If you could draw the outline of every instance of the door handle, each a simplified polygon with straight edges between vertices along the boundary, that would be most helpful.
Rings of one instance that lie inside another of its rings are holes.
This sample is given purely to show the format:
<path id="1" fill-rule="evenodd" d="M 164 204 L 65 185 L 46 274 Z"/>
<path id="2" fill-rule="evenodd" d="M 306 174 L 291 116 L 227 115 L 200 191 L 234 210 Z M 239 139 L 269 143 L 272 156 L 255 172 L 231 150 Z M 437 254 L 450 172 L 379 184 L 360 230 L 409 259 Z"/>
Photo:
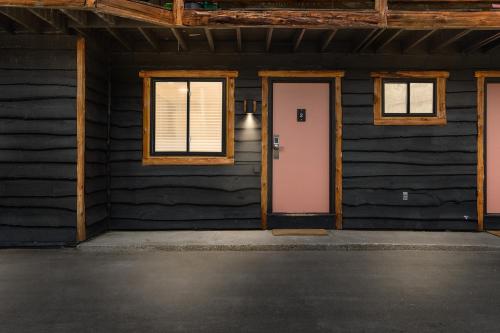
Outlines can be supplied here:
<path id="1" fill-rule="evenodd" d="M 279 158 L 280 144 L 280 140 L 279 135 L 274 135 L 273 138 L 273 159 L 274 159 L 278 160 Z"/>

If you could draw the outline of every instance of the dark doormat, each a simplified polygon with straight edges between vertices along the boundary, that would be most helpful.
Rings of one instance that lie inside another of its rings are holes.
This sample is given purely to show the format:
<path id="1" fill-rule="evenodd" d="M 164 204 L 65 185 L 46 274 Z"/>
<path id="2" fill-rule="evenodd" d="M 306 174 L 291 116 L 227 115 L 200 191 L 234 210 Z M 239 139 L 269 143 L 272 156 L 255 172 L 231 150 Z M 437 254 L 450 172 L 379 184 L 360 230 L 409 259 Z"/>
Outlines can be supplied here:
<path id="1" fill-rule="evenodd" d="M 273 229 L 271 233 L 275 236 L 327 236 L 328 234 L 327 230 L 325 229 Z"/>
<path id="2" fill-rule="evenodd" d="M 500 231 L 486 231 L 489 233 L 498 237 L 500 237 Z"/>

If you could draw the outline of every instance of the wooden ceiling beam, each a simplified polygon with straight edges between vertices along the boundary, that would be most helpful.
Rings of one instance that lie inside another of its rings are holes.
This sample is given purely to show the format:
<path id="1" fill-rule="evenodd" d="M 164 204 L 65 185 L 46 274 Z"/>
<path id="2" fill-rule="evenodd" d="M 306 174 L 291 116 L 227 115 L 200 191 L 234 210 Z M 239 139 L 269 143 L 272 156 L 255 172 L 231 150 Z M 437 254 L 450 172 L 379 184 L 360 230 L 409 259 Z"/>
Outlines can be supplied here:
<path id="1" fill-rule="evenodd" d="M 488 45 L 499 39 L 500 39 L 500 32 L 497 32 L 490 36 L 481 40 L 477 43 L 469 47 L 464 50 L 465 53 L 471 53 L 475 52 Z"/>
<path id="2" fill-rule="evenodd" d="M 305 34 L 306 30 L 307 29 L 301 28 L 296 34 L 294 38 L 293 48 L 293 52 L 296 52 L 300 46 L 301 43 Z"/>
<path id="3" fill-rule="evenodd" d="M 79 11 L 67 9 L 60 9 L 61 14 L 62 13 L 73 21 L 79 26 L 86 26 L 88 21 L 87 16 L 87 12 L 85 11 Z"/>
<path id="4" fill-rule="evenodd" d="M 367 40 L 365 44 L 360 48 L 358 52 L 362 52 L 364 51 L 374 43 L 386 30 L 385 27 L 384 29 L 380 29 L 374 34 L 373 34 L 371 38 Z"/>
<path id="5" fill-rule="evenodd" d="M 412 29 L 500 29 L 500 11 L 478 11 L 476 12 L 462 11 L 406 11 L 389 10 L 387 13 L 387 26 L 391 28 Z"/>
<path id="6" fill-rule="evenodd" d="M 266 52 L 269 52 L 271 47 L 272 42 L 272 38 L 274 29 L 273 28 L 269 28 L 267 29 L 266 38 L 266 44 L 265 48 Z"/>
<path id="7" fill-rule="evenodd" d="M 7 17 L 11 20 L 22 26 L 32 33 L 37 33 L 41 32 L 41 28 L 40 21 L 35 16 L 21 8 L 5 7 L 7 8 L 0 8 L 0 13 Z"/>
<path id="8" fill-rule="evenodd" d="M 432 30 L 425 33 L 418 38 L 412 42 L 410 43 L 404 48 L 403 53 L 406 53 L 412 49 L 419 45 L 427 39 L 437 31 L 438 30 Z"/>
<path id="9" fill-rule="evenodd" d="M 205 28 L 204 30 L 206 38 L 207 38 L 207 42 L 211 51 L 211 52 L 215 52 L 215 44 L 213 36 L 211 31 L 209 28 Z"/>
<path id="10" fill-rule="evenodd" d="M 54 9 L 38 8 L 37 9 L 33 8 L 28 8 L 28 12 L 29 11 L 34 15 L 45 22 L 50 25 L 56 30 L 62 33 L 68 33 L 67 21 L 64 15 L 60 12 Z"/>
<path id="11" fill-rule="evenodd" d="M 158 50 L 159 48 L 159 43 L 158 39 L 151 31 L 144 28 L 139 27 L 138 30 L 140 33 L 149 44 L 150 44 L 153 49 Z"/>
<path id="12" fill-rule="evenodd" d="M 243 48 L 242 41 L 242 36 L 241 29 L 242 28 L 238 27 L 236 29 L 236 38 L 237 50 L 238 52 L 242 52 Z"/>
<path id="13" fill-rule="evenodd" d="M 337 32 L 337 29 L 330 30 L 332 31 L 327 32 L 323 38 L 320 49 L 320 52 L 325 52 L 326 50 L 330 45 Z"/>
<path id="14" fill-rule="evenodd" d="M 106 29 L 111 36 L 116 40 L 125 48 L 130 51 L 132 50 L 132 48 L 128 41 L 120 32 L 115 29 L 108 27 Z"/>
<path id="15" fill-rule="evenodd" d="M 178 43 L 178 46 L 184 51 L 188 51 L 188 46 L 182 35 L 177 29 L 173 28 L 171 28 L 171 31 Z"/>
<path id="16" fill-rule="evenodd" d="M 116 22 L 116 17 L 111 15 L 106 14 L 96 11 L 95 14 L 103 21 L 109 26 L 114 26 Z"/>
<path id="17" fill-rule="evenodd" d="M 464 30 L 462 30 L 455 34 L 451 37 L 441 43 L 434 48 L 433 52 L 436 52 L 456 42 L 467 35 L 471 33 L 474 30 L 468 29 Z"/>
<path id="18" fill-rule="evenodd" d="M 403 31 L 402 29 L 398 29 L 400 30 L 396 30 L 392 35 L 379 45 L 376 48 L 375 52 L 379 52 L 380 51 L 396 39 Z"/>

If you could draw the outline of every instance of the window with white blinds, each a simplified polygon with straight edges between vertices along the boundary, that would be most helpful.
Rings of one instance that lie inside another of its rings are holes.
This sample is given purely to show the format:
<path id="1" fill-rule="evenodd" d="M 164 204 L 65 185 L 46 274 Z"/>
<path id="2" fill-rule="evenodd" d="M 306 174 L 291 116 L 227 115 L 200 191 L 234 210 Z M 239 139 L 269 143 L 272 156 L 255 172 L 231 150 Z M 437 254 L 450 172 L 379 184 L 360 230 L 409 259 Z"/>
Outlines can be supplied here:
<path id="1" fill-rule="evenodd" d="M 418 115 L 425 116 L 434 114 L 435 110 L 435 82 L 418 82 L 406 81 L 404 82 L 384 82 L 383 99 L 383 113 L 390 116 L 397 115 Z"/>
<path id="2" fill-rule="evenodd" d="M 213 81 L 204 81 L 189 80 L 185 81 L 156 81 L 154 87 L 154 116 L 152 120 L 154 127 L 153 135 L 154 153 L 171 153 L 191 155 L 198 155 L 223 153 L 223 135 L 225 128 L 223 121 L 224 103 L 224 84 L 223 80 Z"/>

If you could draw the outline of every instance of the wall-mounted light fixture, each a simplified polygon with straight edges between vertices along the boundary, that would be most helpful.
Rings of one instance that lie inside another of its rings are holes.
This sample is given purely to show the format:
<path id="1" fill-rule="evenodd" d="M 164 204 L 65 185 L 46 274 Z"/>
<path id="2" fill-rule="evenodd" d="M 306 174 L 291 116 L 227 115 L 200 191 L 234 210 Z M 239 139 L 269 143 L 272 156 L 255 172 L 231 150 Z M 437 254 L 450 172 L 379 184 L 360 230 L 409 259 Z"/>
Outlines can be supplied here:
<path id="1" fill-rule="evenodd" d="M 246 114 L 252 114 L 256 113 L 257 109 L 257 102 L 254 100 L 249 100 L 245 99 L 244 102 L 243 109 Z"/>

